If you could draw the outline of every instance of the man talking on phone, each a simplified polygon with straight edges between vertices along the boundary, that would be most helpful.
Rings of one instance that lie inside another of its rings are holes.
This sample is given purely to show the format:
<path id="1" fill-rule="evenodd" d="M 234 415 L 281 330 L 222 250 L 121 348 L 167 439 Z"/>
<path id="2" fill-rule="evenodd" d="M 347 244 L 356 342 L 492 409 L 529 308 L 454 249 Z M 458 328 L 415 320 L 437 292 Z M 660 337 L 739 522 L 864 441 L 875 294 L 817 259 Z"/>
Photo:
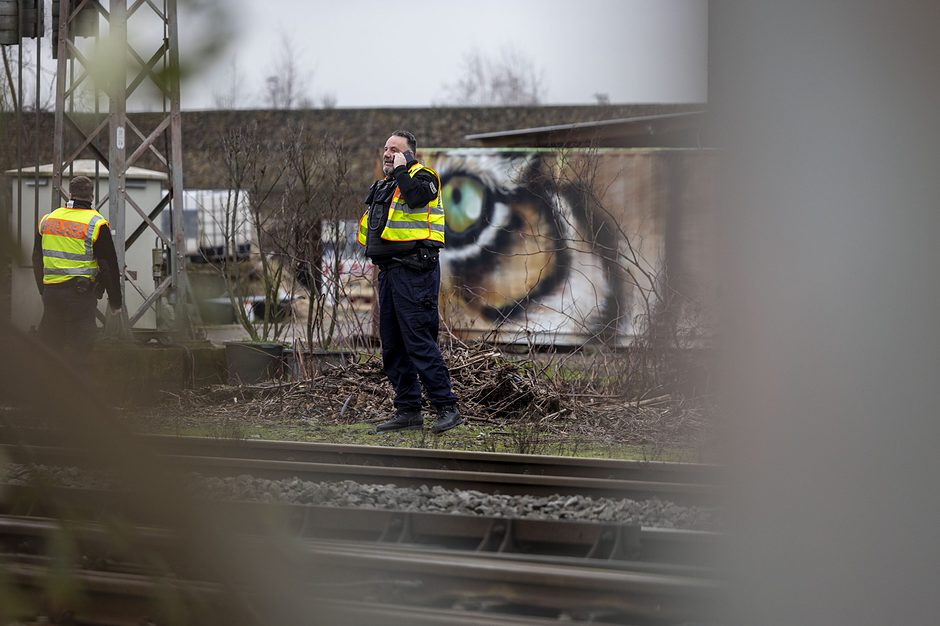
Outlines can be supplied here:
<path id="1" fill-rule="evenodd" d="M 395 415 L 376 427 L 376 432 L 423 429 L 422 404 L 422 383 L 437 416 L 431 432 L 441 433 L 463 423 L 451 387 L 450 376 L 437 343 L 439 321 L 438 302 L 440 283 L 439 252 L 444 244 L 445 220 L 440 178 L 436 172 L 416 160 L 417 141 L 413 133 L 397 129 L 385 142 L 382 165 L 385 177 L 372 185 L 366 198 L 366 211 L 359 223 L 358 242 L 366 248 L 366 256 L 379 268 L 378 285 L 380 332 L 384 370 L 395 390 Z"/>

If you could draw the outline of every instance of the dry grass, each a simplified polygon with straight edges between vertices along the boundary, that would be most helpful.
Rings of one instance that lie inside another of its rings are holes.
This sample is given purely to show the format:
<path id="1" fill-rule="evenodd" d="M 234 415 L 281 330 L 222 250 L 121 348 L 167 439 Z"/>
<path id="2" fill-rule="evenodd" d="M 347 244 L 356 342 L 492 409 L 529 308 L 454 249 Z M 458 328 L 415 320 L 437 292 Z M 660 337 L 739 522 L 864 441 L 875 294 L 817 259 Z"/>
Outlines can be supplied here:
<path id="1" fill-rule="evenodd" d="M 547 357 L 536 360 L 503 353 L 493 347 L 453 344 L 444 350 L 455 394 L 460 398 L 460 410 L 470 423 L 485 424 L 515 432 L 528 432 L 556 440 L 572 437 L 610 444 L 632 444 L 668 447 L 699 447 L 708 435 L 711 410 L 704 396 L 693 399 L 666 394 L 640 399 L 628 398 L 618 393 L 619 381 L 597 380 L 588 369 Z M 163 419 L 184 415 L 205 420 L 266 423 L 302 419 L 324 424 L 376 423 L 395 411 L 391 401 L 393 392 L 375 355 L 361 362 L 329 368 L 310 380 L 268 383 L 250 386 L 221 386 L 184 392 L 158 409 Z"/>

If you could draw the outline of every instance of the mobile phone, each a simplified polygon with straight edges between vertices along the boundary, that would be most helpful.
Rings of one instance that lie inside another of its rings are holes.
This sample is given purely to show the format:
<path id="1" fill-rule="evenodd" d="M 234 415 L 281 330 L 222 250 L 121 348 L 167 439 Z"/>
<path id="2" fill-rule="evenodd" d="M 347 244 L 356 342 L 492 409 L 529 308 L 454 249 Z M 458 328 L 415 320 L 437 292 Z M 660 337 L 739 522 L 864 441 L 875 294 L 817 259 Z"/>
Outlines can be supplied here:
<path id="1" fill-rule="evenodd" d="M 402 152 L 406 162 L 406 164 L 417 160 L 416 159 L 415 156 L 413 152 L 409 150 Z"/>

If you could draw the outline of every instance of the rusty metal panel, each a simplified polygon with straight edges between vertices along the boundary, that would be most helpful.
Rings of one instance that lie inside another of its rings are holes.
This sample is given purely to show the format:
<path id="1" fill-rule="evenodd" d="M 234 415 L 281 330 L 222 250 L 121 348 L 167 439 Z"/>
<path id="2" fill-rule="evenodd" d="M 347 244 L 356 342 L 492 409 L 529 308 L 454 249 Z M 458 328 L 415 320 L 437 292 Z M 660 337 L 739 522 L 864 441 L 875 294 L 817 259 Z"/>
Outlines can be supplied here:
<path id="1" fill-rule="evenodd" d="M 38 8 L 39 0 L 0 0 L 0 45 L 18 45 L 22 39 L 41 37 L 44 30 L 44 12 Z"/>
<path id="2" fill-rule="evenodd" d="M 97 37 L 99 33 L 99 15 L 106 15 L 101 6 L 99 0 L 87 0 L 83 5 L 82 0 L 67 0 L 67 7 L 70 23 L 68 29 L 70 38 L 79 37 Z M 53 24 L 52 33 L 54 39 L 58 38 L 59 28 L 59 22 L 61 14 L 60 0 L 52 0 L 52 20 Z M 74 14 L 76 8 L 80 10 Z"/>

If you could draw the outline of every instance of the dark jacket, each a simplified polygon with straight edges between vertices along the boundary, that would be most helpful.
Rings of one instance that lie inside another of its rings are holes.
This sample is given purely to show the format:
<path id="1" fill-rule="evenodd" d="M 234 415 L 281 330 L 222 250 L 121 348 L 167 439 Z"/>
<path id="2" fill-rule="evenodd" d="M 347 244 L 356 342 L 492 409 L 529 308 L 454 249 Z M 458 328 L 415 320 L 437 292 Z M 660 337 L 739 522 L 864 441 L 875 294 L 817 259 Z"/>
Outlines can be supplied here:
<path id="1" fill-rule="evenodd" d="M 419 209 L 427 206 L 437 195 L 436 182 L 434 176 L 425 171 L 420 171 L 412 178 L 408 173 L 408 169 L 414 162 L 398 166 L 386 177 L 373 183 L 365 200 L 369 214 L 369 228 L 366 241 L 366 255 L 376 264 L 386 263 L 396 256 L 407 254 L 419 246 L 440 247 L 436 242 L 426 241 L 410 241 L 400 242 L 383 240 L 380 235 L 385 227 L 388 217 L 389 206 L 396 187 L 400 188 L 400 193 L 411 209 Z"/>

